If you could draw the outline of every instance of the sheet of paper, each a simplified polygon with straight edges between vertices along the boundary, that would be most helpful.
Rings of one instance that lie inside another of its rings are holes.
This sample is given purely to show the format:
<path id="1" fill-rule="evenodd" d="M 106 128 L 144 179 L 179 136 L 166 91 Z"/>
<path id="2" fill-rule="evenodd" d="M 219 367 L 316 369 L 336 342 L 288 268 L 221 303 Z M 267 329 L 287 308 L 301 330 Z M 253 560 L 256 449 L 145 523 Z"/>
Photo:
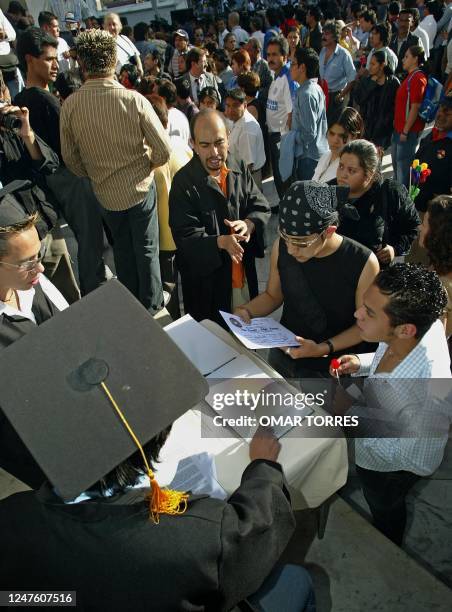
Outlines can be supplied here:
<path id="1" fill-rule="evenodd" d="M 209 379 L 254 378 L 258 379 L 263 378 L 270 378 L 258 365 L 245 355 L 240 355 L 220 368 L 210 374 L 205 378 Z"/>
<path id="2" fill-rule="evenodd" d="M 239 355 L 239 353 L 219 338 L 196 321 L 188 314 L 163 328 L 187 357 L 201 373 L 205 376 L 209 374 L 227 363 Z"/>
<path id="3" fill-rule="evenodd" d="M 223 488 L 218 484 L 216 469 L 213 455 L 205 452 L 187 457 L 179 461 L 176 473 L 172 481 L 168 486 L 171 489 L 182 491 L 189 491 L 193 494 L 204 494 L 219 499 L 225 499 L 227 495 Z"/>
<path id="4" fill-rule="evenodd" d="M 288 346 L 300 346 L 295 338 L 295 334 L 270 317 L 257 317 L 252 319 L 251 323 L 246 324 L 238 317 L 232 314 L 220 311 L 221 315 L 232 332 L 247 348 L 252 349 L 272 348 Z"/>

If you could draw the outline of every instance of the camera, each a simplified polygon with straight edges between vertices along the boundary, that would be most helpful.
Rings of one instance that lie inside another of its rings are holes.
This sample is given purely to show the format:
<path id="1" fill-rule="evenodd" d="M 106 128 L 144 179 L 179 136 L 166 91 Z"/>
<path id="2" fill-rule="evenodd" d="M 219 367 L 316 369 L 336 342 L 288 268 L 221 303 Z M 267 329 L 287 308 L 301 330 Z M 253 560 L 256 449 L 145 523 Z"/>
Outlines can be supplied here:
<path id="1" fill-rule="evenodd" d="M 12 114 L 0 114 L 0 128 L 3 128 L 7 130 L 16 130 L 20 129 L 22 125 L 22 121 L 16 115 Z M 0 99 L 0 108 L 5 107 L 8 103 Z"/>

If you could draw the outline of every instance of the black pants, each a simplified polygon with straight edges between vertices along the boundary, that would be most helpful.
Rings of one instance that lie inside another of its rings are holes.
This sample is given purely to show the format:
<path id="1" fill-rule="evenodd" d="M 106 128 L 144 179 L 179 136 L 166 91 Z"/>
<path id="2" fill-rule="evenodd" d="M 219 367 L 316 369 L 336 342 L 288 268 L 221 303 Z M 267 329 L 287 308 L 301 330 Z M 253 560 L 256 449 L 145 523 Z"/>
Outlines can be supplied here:
<path id="1" fill-rule="evenodd" d="M 420 476 L 413 473 L 404 471 L 386 472 L 379 472 L 356 466 L 356 470 L 361 483 L 364 495 L 372 514 L 375 527 L 396 544 L 401 546 L 406 525 L 406 496 L 414 484 L 419 480 Z"/>
<path id="2" fill-rule="evenodd" d="M 279 170 L 280 144 L 281 138 L 281 134 L 278 132 L 269 133 L 269 146 L 271 162 L 275 186 L 277 192 L 280 199 L 284 196 L 285 191 L 287 190 L 290 185 L 290 180 L 284 182 L 281 177 Z"/>
<path id="3" fill-rule="evenodd" d="M 176 264 L 176 251 L 160 251 L 159 254 L 161 279 L 162 281 L 163 289 L 169 293 L 171 297 L 166 307 L 173 320 L 176 320 L 181 317 L 178 292 L 178 270 Z"/>
<path id="4" fill-rule="evenodd" d="M 102 208 L 102 214 L 111 232 L 113 240 L 113 253 L 118 280 L 127 287 L 132 294 L 136 297 L 151 314 L 158 312 L 163 306 L 163 294 L 160 271 L 159 254 L 159 235 L 155 186 L 152 182 L 148 195 L 144 201 L 128 209 L 121 211 L 112 211 Z"/>
<path id="5" fill-rule="evenodd" d="M 104 245 L 104 235 L 100 205 L 94 193 L 88 177 L 78 177 L 71 173 L 66 167 L 62 166 L 57 172 L 47 178 L 47 183 L 53 192 L 60 207 L 61 213 L 73 232 L 77 241 L 78 247 L 77 255 L 80 285 L 80 291 L 82 296 L 97 288 L 107 280 L 103 257 Z"/>

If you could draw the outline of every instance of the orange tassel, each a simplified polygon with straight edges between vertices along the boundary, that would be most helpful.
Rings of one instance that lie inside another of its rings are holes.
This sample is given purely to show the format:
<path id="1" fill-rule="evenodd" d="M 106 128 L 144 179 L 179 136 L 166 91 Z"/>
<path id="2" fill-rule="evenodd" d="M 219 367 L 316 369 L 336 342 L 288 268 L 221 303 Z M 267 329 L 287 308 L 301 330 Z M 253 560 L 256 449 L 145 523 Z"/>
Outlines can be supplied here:
<path id="1" fill-rule="evenodd" d="M 179 515 L 182 514 L 186 511 L 189 494 L 178 491 L 166 489 L 161 489 L 155 478 L 154 474 L 149 470 L 148 474 L 150 479 L 151 489 L 149 497 L 150 513 L 150 517 L 155 524 L 159 524 L 159 514 Z"/>

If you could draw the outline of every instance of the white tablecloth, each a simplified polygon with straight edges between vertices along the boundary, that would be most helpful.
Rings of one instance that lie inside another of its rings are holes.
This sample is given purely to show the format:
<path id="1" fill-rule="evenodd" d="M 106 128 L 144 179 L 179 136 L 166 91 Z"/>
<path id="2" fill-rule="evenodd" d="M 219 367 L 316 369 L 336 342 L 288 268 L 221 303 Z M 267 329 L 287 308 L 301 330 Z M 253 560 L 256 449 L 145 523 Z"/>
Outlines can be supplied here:
<path id="1" fill-rule="evenodd" d="M 311 437 L 307 429 L 304 433 L 301 429 L 295 437 L 286 436 L 280 439 L 282 447 L 278 460 L 282 465 L 291 490 L 293 509 L 316 508 L 346 483 L 348 468 L 347 447 L 345 439 L 341 436 L 325 438 Z M 193 408 L 175 422 L 170 437 L 161 452 L 161 462 L 157 467 L 157 477 L 161 485 L 170 483 L 176 471 L 178 461 L 186 457 L 203 452 L 208 452 L 214 456 L 218 483 L 230 494 L 239 486 L 242 473 L 249 462 L 248 443 L 240 438 L 213 438 L 201 437 L 201 411 Z M 256 363 L 262 370 L 273 378 L 281 379 L 280 375 L 255 353 L 250 351 L 234 340 L 232 336 L 212 321 L 202 321 L 204 326 L 241 353 L 246 355 Z M 321 408 L 315 407 L 313 412 L 320 415 L 326 414 Z M 181 373 L 181 384 L 183 384 L 183 373 Z"/>

